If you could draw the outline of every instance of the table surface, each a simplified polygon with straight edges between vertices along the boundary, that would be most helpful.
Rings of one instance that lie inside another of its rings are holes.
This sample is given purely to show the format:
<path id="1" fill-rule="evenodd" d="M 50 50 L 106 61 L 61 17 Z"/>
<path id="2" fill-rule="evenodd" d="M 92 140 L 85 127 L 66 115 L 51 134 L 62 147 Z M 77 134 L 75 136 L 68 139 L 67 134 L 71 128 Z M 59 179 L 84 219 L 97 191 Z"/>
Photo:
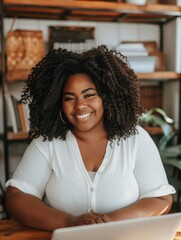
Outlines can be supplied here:
<path id="1" fill-rule="evenodd" d="M 36 230 L 25 227 L 12 220 L 0 220 L 0 240 L 50 240 L 51 238 L 52 233 L 51 232 Z M 181 226 L 174 239 L 172 240 L 181 240 Z"/>
<path id="2" fill-rule="evenodd" d="M 50 240 L 51 238 L 51 232 L 36 230 L 25 227 L 12 220 L 0 220 L 0 240 L 39 240 Z"/>

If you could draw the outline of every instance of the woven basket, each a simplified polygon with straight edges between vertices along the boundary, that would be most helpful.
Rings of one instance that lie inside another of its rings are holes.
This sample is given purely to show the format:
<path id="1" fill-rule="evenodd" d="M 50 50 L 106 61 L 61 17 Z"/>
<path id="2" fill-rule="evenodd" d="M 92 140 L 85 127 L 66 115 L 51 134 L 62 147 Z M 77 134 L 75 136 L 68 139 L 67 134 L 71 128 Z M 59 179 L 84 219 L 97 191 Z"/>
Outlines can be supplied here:
<path id="1" fill-rule="evenodd" d="M 45 54 L 45 48 L 43 40 L 43 36 L 42 31 L 26 30 L 16 30 L 14 31 L 9 31 L 7 35 L 7 80 L 25 80 L 33 67 L 40 61 Z"/>

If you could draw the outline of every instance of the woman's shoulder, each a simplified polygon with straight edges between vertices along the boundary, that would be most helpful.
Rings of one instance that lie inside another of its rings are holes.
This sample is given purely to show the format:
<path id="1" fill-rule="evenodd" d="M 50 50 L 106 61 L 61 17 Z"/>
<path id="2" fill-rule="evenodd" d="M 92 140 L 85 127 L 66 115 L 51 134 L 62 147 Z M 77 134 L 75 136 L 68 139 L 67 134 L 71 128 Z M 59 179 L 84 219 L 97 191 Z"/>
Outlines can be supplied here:
<path id="1" fill-rule="evenodd" d="M 155 143 L 152 137 L 143 127 L 139 126 L 136 127 L 137 131 L 137 135 L 136 133 L 134 137 L 135 142 L 139 144 L 141 148 L 142 147 L 143 147 L 147 145 L 148 146 L 150 146 L 150 149 L 152 145 L 155 145 Z"/>
<path id="2" fill-rule="evenodd" d="M 147 131 L 142 127 L 139 125 L 137 125 L 136 128 L 136 135 L 135 133 L 134 138 L 138 139 L 140 141 L 144 141 L 150 139 L 151 137 Z"/>
<path id="3" fill-rule="evenodd" d="M 150 136 L 147 131 L 143 128 L 141 126 L 137 125 L 135 129 L 136 131 L 134 132 L 136 133 L 131 135 L 125 139 L 123 138 L 122 140 L 124 144 L 125 142 L 125 144 L 129 142 L 131 144 L 139 143 L 139 144 L 149 141 L 151 137 Z"/>
<path id="4" fill-rule="evenodd" d="M 49 159 L 51 159 L 51 157 L 54 151 L 56 151 L 56 149 L 64 149 L 64 143 L 65 141 L 59 138 L 54 138 L 50 140 L 46 139 L 45 140 L 43 136 L 39 136 L 39 137 L 33 139 L 29 145 L 26 151 L 30 153 L 43 154 L 41 155 L 45 156 Z M 46 156 L 50 156 L 48 157 Z"/>
<path id="5" fill-rule="evenodd" d="M 148 135 L 148 133 L 144 128 L 139 125 L 137 125 L 136 128 L 137 133 L 140 135 Z"/>
<path id="6" fill-rule="evenodd" d="M 43 150 L 47 149 L 47 150 L 53 146 L 59 146 L 64 142 L 67 140 L 63 140 L 59 138 L 54 138 L 50 140 L 48 139 L 46 139 L 42 136 L 38 136 L 40 137 L 35 138 L 32 140 L 30 145 L 35 148 L 41 149 L 45 149 Z"/>

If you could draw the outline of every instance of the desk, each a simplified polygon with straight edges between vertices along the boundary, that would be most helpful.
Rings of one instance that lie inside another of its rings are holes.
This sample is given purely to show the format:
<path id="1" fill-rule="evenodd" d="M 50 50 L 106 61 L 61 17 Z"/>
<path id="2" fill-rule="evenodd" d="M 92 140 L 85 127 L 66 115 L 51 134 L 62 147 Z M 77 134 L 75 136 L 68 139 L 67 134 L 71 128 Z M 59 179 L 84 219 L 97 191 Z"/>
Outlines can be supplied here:
<path id="1" fill-rule="evenodd" d="M 0 220 L 0 240 L 50 240 L 51 236 L 51 232 L 42 231 L 38 230 L 35 230 L 25 227 L 22 226 L 16 222 L 12 220 Z M 176 236 L 173 240 L 181 240 L 181 228 L 180 228 L 177 233 Z"/>
<path id="2" fill-rule="evenodd" d="M 25 227 L 22 226 L 16 222 L 12 220 L 0 220 L 0 240 L 50 240 L 51 236 L 51 232 L 41 231 L 39 230 L 35 230 Z"/>

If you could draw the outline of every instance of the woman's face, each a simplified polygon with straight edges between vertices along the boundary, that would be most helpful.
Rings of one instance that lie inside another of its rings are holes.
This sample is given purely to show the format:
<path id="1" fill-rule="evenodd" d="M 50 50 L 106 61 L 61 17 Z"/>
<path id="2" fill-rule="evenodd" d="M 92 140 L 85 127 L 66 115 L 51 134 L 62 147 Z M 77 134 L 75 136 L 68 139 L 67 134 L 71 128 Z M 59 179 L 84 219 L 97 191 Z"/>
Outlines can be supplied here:
<path id="1" fill-rule="evenodd" d="M 64 87 L 63 94 L 63 100 L 62 104 L 64 113 L 67 119 L 73 126 L 75 131 L 89 131 L 98 128 L 98 129 L 103 128 L 103 112 L 104 112 L 102 100 L 98 94 L 95 86 L 90 77 L 85 74 L 81 73 L 79 74 L 71 75 L 68 79 Z"/>

